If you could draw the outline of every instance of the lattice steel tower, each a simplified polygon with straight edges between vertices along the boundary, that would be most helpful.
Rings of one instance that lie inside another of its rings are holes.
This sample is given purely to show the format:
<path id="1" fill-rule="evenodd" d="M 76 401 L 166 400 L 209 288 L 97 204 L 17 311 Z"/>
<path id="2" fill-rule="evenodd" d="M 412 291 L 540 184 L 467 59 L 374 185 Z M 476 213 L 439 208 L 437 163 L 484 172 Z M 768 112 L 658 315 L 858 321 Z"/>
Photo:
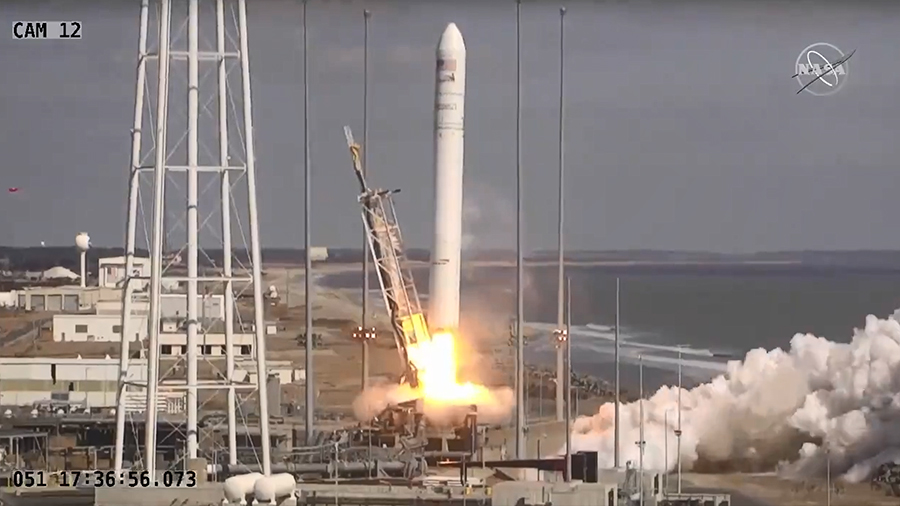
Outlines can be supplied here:
<path id="1" fill-rule="evenodd" d="M 125 280 L 122 287 L 121 354 L 117 409 L 115 470 L 124 468 L 126 433 L 145 444 L 130 459 L 134 465 L 155 473 L 158 449 L 174 450 L 179 456 L 170 466 L 179 466 L 182 459 L 225 454 L 217 448 L 227 447 L 228 465 L 239 464 L 238 421 L 252 395 L 257 397 L 260 452 L 252 451 L 264 474 L 270 474 L 270 447 L 268 413 L 267 374 L 252 115 L 246 0 L 154 0 L 142 0 L 126 234 Z M 150 254 L 150 276 L 134 269 L 139 223 Z M 225 420 L 197 422 L 201 406 L 224 401 Z M 252 290 L 252 304 L 236 304 L 244 290 Z M 162 304 L 163 300 L 183 303 L 184 313 Z M 132 335 L 141 348 L 139 356 L 130 349 Z M 232 232 L 237 231 L 243 242 L 233 245 Z M 249 229 L 249 244 L 244 238 L 243 217 Z M 253 318 L 246 331 L 240 317 Z M 224 251 L 221 258 L 204 248 Z M 219 228 L 209 224 L 218 213 Z M 185 242 L 171 239 L 180 231 Z M 222 300 L 218 310 L 209 300 Z M 227 424 L 227 437 L 217 429 Z M 149 230 L 144 215 L 151 214 Z M 145 214 L 144 205 L 153 209 Z"/>

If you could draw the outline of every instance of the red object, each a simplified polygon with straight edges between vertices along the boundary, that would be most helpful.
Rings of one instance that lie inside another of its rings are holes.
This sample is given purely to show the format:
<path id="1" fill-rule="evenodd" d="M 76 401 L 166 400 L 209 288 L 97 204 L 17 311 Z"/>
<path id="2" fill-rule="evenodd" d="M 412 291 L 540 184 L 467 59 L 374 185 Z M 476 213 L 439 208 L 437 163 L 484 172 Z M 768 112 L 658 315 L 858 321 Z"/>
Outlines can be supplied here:
<path id="1" fill-rule="evenodd" d="M 11 193 L 15 193 L 19 191 L 19 188 L 15 187 L 10 187 L 9 189 L 8 187 L 8 192 Z"/>

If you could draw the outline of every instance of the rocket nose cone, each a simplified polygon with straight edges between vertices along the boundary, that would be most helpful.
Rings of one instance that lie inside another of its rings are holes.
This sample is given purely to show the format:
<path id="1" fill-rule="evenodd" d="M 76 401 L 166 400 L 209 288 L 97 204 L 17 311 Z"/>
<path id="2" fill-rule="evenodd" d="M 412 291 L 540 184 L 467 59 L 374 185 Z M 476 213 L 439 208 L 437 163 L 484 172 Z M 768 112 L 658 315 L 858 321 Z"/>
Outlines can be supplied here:
<path id="1" fill-rule="evenodd" d="M 457 51 L 465 51 L 465 44 L 461 33 L 455 23 L 449 23 L 442 34 L 438 44 L 438 51 L 442 52 Z"/>

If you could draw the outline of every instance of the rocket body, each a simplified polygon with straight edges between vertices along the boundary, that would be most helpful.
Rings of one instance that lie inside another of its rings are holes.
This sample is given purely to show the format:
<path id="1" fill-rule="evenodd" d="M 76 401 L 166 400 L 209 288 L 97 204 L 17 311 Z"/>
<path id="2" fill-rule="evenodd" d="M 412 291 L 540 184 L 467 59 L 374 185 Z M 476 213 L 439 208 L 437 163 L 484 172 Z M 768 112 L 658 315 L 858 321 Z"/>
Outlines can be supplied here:
<path id="1" fill-rule="evenodd" d="M 447 331 L 456 332 L 459 321 L 460 291 L 460 265 L 462 233 L 463 171 L 464 151 L 464 122 L 466 51 L 462 36 L 455 23 L 450 23 L 439 40 L 436 55 L 437 59 L 435 93 L 434 153 L 435 183 L 434 203 L 435 207 L 434 237 L 431 254 L 428 321 L 431 332 Z"/>

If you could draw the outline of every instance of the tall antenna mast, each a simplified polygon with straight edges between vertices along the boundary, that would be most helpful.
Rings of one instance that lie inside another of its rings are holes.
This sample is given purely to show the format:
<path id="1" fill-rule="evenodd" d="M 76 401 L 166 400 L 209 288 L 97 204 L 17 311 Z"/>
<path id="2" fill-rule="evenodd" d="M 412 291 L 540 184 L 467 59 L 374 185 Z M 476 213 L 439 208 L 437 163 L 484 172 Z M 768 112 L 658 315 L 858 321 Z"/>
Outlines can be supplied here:
<path id="1" fill-rule="evenodd" d="M 558 271 L 557 328 L 561 329 L 564 322 L 563 306 L 565 274 L 564 261 L 564 200 L 565 196 L 564 175 L 564 31 L 564 23 L 566 8 L 562 7 L 560 11 L 559 56 L 559 112 L 558 145 Z M 563 348 L 557 339 L 556 415 L 557 421 L 563 421 L 563 396 L 564 370 Z"/>
<path id="2" fill-rule="evenodd" d="M 523 332 L 524 308 L 523 294 L 524 290 L 523 258 L 522 193 L 521 138 L 521 125 L 522 121 L 521 106 L 521 25 L 520 20 L 521 0 L 517 0 L 516 5 L 516 154 L 517 232 L 517 254 L 516 269 L 517 273 L 516 292 L 516 355 L 515 382 L 516 394 L 515 441 L 516 459 L 526 459 L 525 424 L 525 409 L 524 340 Z"/>
<path id="3" fill-rule="evenodd" d="M 201 37 L 217 41 L 214 48 L 200 50 L 200 39 L 201 15 L 199 0 L 179 1 L 174 9 L 172 0 L 158 0 L 159 9 L 150 10 L 150 0 L 142 0 L 125 252 L 126 279 L 123 285 L 120 361 L 114 464 L 117 471 L 125 467 L 126 449 L 131 462 L 152 473 L 163 468 L 185 468 L 181 460 L 204 457 L 211 461 L 226 446 L 230 465 L 238 464 L 236 436 L 237 414 L 245 421 L 235 390 L 257 392 L 259 423 L 247 430 L 258 432 L 262 447 L 258 464 L 265 475 L 271 472 L 268 401 L 264 388 L 268 379 L 265 347 L 261 269 L 247 28 L 246 0 L 215 0 L 215 37 Z M 137 228 L 142 175 L 153 175 L 152 196 L 152 233 L 144 238 L 151 253 L 150 280 L 134 274 Z M 225 397 L 228 409 L 226 438 L 217 437 L 217 427 L 199 423 L 198 389 L 212 390 L 212 398 Z M 164 466 L 156 460 L 158 423 L 172 424 L 172 431 L 185 441 L 181 459 Z M 185 225 L 185 244 L 173 246 L 175 258 L 186 253 L 187 274 L 172 273 L 162 254 L 168 235 L 167 224 Z M 173 316 L 162 311 L 162 290 L 175 290 L 166 297 L 182 297 L 186 313 L 184 332 L 161 332 L 161 320 Z M 253 334 L 234 335 L 235 312 L 236 289 L 253 290 Z M 221 243 L 210 246 L 224 250 L 221 266 L 201 246 L 200 228 L 209 221 L 200 214 L 221 213 Z M 250 238 L 245 253 L 233 257 L 232 220 L 241 218 L 240 204 L 245 205 Z M 142 360 L 131 363 L 130 339 L 146 325 L 148 337 Z M 139 432 L 129 418 L 137 412 L 144 411 L 144 451 L 124 446 Z M 222 290 L 222 314 L 212 315 L 199 294 Z M 233 377 L 238 366 L 254 368 L 258 385 L 236 385 Z M 167 209 L 166 189 L 186 188 L 184 208 Z M 157 80 L 155 101 L 145 94 L 148 63 L 155 64 Z M 246 181 L 246 199 L 239 203 L 234 198 L 230 173 L 236 171 L 235 182 Z M 205 70 L 218 70 L 217 82 L 206 90 L 198 76 Z M 225 348 L 225 372 L 209 358 L 212 349 Z M 135 314 L 135 297 L 149 302 L 149 317 Z M 218 187 L 216 206 L 202 201 L 207 187 Z M 208 362 L 214 373 L 201 379 L 199 361 Z M 184 348 L 184 356 L 162 351 L 163 342 L 167 348 Z M 209 138 L 219 139 L 218 150 L 203 143 Z M 218 114 L 213 114 L 206 106 L 218 99 Z M 232 26 L 226 26 L 226 5 L 231 11 Z M 250 350 L 237 364 L 235 352 Z M 208 114 L 214 121 L 200 122 L 202 113 Z M 250 266 L 240 265 L 242 258 L 249 258 Z M 238 142 L 228 136 L 229 132 L 237 132 Z M 200 131 L 207 125 L 215 125 L 210 132 Z M 233 263 L 239 264 L 241 273 L 236 275 Z M 148 280 L 150 294 L 142 293 Z M 222 327 L 215 335 L 209 328 Z M 171 26 L 182 27 L 172 34 Z M 172 287 L 184 285 L 184 292 Z M 141 131 L 155 133 L 143 137 Z M 146 366 L 146 376 L 138 371 Z"/>

